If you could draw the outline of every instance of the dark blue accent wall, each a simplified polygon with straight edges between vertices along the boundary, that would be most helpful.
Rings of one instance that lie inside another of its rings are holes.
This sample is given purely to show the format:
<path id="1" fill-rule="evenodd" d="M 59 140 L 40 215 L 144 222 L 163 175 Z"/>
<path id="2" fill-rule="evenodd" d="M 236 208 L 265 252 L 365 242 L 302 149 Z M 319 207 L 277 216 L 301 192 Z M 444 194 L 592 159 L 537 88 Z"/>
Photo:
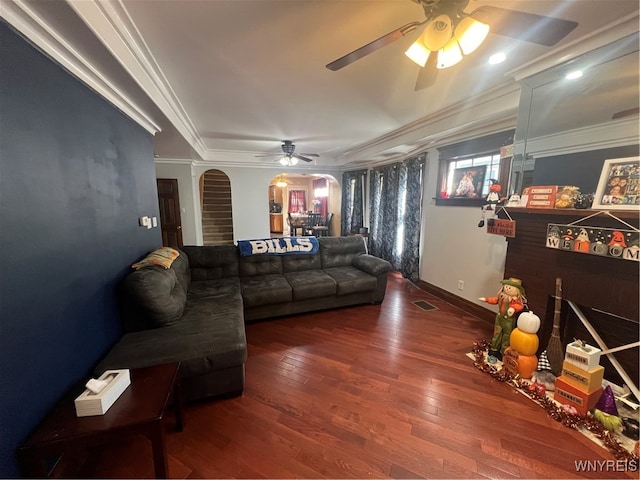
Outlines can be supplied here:
<path id="1" fill-rule="evenodd" d="M 5 23 L 0 22 L 0 444 L 0 476 L 19 477 L 14 451 L 61 396 L 73 385 L 88 378 L 94 365 L 121 334 L 115 288 L 134 262 L 162 243 L 160 228 L 148 229 L 137 226 L 139 216 L 159 216 L 151 135 L 28 43 Z"/>

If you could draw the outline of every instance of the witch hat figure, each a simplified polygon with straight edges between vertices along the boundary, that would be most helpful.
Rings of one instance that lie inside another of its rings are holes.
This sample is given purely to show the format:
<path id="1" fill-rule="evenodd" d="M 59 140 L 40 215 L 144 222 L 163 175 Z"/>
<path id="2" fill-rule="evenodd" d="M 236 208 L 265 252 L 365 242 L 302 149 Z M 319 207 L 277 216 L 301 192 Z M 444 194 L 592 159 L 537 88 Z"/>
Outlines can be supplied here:
<path id="1" fill-rule="evenodd" d="M 540 354 L 536 371 L 532 375 L 531 380 L 534 384 L 537 383 L 544 385 L 547 391 L 555 391 L 555 385 L 556 377 L 553 373 L 547 355 L 547 351 L 545 350 Z"/>

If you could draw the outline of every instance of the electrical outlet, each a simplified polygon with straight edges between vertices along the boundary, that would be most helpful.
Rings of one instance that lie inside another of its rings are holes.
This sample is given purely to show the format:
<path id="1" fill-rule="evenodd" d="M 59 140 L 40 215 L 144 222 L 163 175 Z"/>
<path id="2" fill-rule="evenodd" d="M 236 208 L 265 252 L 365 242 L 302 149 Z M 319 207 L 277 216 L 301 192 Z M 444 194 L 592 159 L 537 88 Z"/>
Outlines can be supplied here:
<path id="1" fill-rule="evenodd" d="M 464 291 L 464 281 L 462 280 L 458 280 L 458 289 L 462 291 L 463 289 Z"/>

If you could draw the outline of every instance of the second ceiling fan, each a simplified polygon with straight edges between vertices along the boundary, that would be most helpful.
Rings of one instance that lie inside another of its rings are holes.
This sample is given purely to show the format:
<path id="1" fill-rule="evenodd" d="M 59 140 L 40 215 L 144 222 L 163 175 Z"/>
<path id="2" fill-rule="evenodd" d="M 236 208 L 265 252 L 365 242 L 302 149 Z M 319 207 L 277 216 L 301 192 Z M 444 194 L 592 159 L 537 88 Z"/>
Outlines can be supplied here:
<path id="1" fill-rule="evenodd" d="M 425 14 L 425 20 L 411 22 L 327 64 L 326 68 L 336 71 L 412 33 L 419 27 L 426 24 L 425 30 L 406 53 L 415 62 L 422 66 L 415 89 L 419 90 L 435 83 L 438 69 L 446 68 L 459 62 L 464 54 L 469 54 L 479 46 L 489 32 L 545 46 L 552 46 L 556 44 L 578 26 L 578 22 L 487 5 L 481 6 L 470 13 L 463 12 L 471 0 L 411 0 L 423 7 Z"/>
<path id="2" fill-rule="evenodd" d="M 319 154 L 311 153 L 299 154 L 294 152 L 296 147 L 294 143 L 290 140 L 283 140 L 282 143 L 281 148 L 284 155 L 278 153 L 276 154 L 266 154 L 256 155 L 256 157 L 282 156 L 278 161 L 284 166 L 293 166 L 297 164 L 299 160 L 306 162 L 313 162 L 314 160 L 307 157 L 319 157 Z"/>

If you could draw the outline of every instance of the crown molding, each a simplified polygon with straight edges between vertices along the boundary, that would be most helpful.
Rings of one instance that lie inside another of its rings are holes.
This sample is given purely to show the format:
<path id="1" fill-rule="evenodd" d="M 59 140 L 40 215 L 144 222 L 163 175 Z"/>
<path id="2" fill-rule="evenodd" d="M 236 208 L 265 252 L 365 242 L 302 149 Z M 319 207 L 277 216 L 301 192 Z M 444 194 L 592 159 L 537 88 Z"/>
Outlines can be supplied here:
<path id="1" fill-rule="evenodd" d="M 638 117 L 629 118 L 598 125 L 589 126 L 553 134 L 542 137 L 526 140 L 526 154 L 538 158 L 582 152 L 638 144 Z M 518 141 L 520 152 L 524 147 L 524 141 Z"/>
<path id="2" fill-rule="evenodd" d="M 152 100 L 162 112 L 200 156 L 204 157 L 207 150 L 206 146 L 146 44 L 123 4 L 120 0 L 65 0 L 133 79 Z"/>
<path id="3" fill-rule="evenodd" d="M 356 162 L 363 160 L 363 157 L 407 143 L 415 145 L 413 150 L 386 158 L 378 163 L 383 164 L 411 157 L 424 151 L 428 148 L 454 142 L 463 137 L 480 136 L 515 127 L 516 118 L 520 95 L 521 86 L 509 79 L 479 96 L 466 99 L 370 141 L 352 148 L 343 155 L 342 160 Z"/>
<path id="4" fill-rule="evenodd" d="M 512 77 L 516 82 L 520 82 L 527 78 L 561 64 L 569 61 L 598 48 L 603 47 L 634 33 L 638 33 L 638 24 L 640 12 L 636 11 L 609 24 L 593 31 L 588 34 L 573 41 L 559 48 L 554 49 L 530 62 L 524 64 L 513 70 L 509 71 L 506 75 Z"/>
<path id="5" fill-rule="evenodd" d="M 135 103 L 129 96 L 110 81 L 107 74 L 101 71 L 92 64 L 91 60 L 80 54 L 65 38 L 61 33 L 53 29 L 50 24 L 25 2 L 21 0 L 0 0 L 0 15 L 19 32 L 69 72 L 112 104 L 154 136 L 161 129 L 151 116 Z"/>

